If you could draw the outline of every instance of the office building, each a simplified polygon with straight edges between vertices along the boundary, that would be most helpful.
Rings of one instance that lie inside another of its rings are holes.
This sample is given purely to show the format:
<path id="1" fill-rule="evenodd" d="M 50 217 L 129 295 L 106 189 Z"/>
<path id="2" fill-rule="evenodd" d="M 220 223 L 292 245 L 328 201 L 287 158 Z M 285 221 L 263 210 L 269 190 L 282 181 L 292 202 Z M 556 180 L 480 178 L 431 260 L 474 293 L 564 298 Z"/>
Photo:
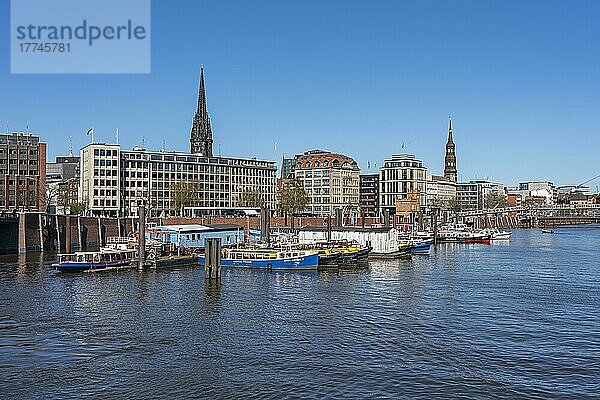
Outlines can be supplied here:
<path id="1" fill-rule="evenodd" d="M 457 195 L 457 184 L 444 176 L 428 175 L 427 180 L 426 189 L 427 205 L 428 209 L 434 207 L 446 210 L 457 208 L 457 203 L 456 199 Z"/>
<path id="2" fill-rule="evenodd" d="M 378 216 L 379 210 L 379 174 L 360 174 L 360 210 L 362 215 L 366 217 L 374 217 Z"/>
<path id="3" fill-rule="evenodd" d="M 148 214 L 155 217 L 180 216 L 184 208 L 196 208 L 202 210 L 207 214 L 220 214 L 227 210 L 239 207 L 238 201 L 241 195 L 248 191 L 258 191 L 265 205 L 275 209 L 276 171 L 276 162 L 253 159 L 222 157 L 207 157 L 186 153 L 148 151 L 140 147 L 130 151 L 122 150 L 119 145 L 113 144 L 94 143 L 86 146 L 81 150 L 81 198 L 90 214 L 95 215 L 126 216 L 137 215 L 138 204 L 143 200 L 147 204 Z"/>
<path id="4" fill-rule="evenodd" d="M 46 179 L 47 209 L 50 214 L 69 214 L 71 206 L 78 203 L 78 197 L 80 177 L 80 157 L 72 156 L 72 154 L 68 156 L 62 156 L 56 157 L 55 162 L 48 162 L 46 168 Z"/>
<path id="5" fill-rule="evenodd" d="M 33 211 L 46 212 L 46 143 L 40 141 L 40 137 L 24 132 L 14 132 L 10 134 L 0 134 L 0 176 L 4 177 L 0 190 L 0 209 L 4 211 Z"/>
<path id="6" fill-rule="evenodd" d="M 392 155 L 391 159 L 386 159 L 379 173 L 379 200 L 380 212 L 383 213 L 387 209 L 391 214 L 395 214 L 397 199 L 407 199 L 409 193 L 418 193 L 422 208 L 426 206 L 426 175 L 427 169 L 423 165 L 422 161 L 417 159 L 414 155 L 406 154 L 400 155 Z"/>
<path id="7" fill-rule="evenodd" d="M 507 192 L 504 184 L 490 182 L 485 180 L 473 180 L 471 181 L 462 183 L 458 183 L 456 187 L 457 201 L 458 208 L 465 210 L 471 210 L 495 208 L 502 206 L 506 206 L 506 196 Z"/>
<path id="8" fill-rule="evenodd" d="M 359 176 L 360 170 L 355 160 L 348 156 L 321 150 L 313 150 L 295 156 L 294 177 L 302 182 L 304 188 L 310 200 L 305 212 L 319 216 L 325 216 L 332 215 L 338 207 L 346 214 L 358 213 L 359 203 Z"/>

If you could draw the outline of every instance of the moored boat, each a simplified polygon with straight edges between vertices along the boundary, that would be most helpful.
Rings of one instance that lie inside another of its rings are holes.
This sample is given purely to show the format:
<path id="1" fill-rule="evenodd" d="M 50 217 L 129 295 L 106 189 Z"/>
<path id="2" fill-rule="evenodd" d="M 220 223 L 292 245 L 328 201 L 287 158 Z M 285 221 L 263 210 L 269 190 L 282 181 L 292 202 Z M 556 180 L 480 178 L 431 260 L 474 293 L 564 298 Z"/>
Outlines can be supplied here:
<path id="1" fill-rule="evenodd" d="M 224 249 L 221 260 L 221 266 L 226 267 L 236 267 L 247 268 L 293 270 L 313 270 L 317 268 L 319 261 L 318 251 L 290 249 L 285 250 L 275 249 Z M 197 262 L 201 265 L 205 265 L 205 255 L 200 255 Z"/>
<path id="2" fill-rule="evenodd" d="M 499 241 L 510 240 L 512 233 L 511 231 L 501 231 L 496 228 L 497 229 L 492 229 L 484 230 L 483 233 L 485 234 L 489 234 L 490 236 L 491 241 Z"/>
<path id="3" fill-rule="evenodd" d="M 123 250 L 103 248 L 99 251 L 85 252 L 77 252 L 69 254 L 58 254 L 58 261 L 52 264 L 52 267 L 62 272 L 70 272 L 94 270 L 116 269 L 129 267 L 136 258 L 137 254 L 136 250 L 127 249 Z"/>
<path id="4" fill-rule="evenodd" d="M 415 243 L 411 249 L 411 253 L 414 254 L 429 254 L 431 245 L 430 243 L 426 241 L 427 242 L 421 242 Z"/>
<path id="5" fill-rule="evenodd" d="M 473 234 L 463 239 L 463 243 L 468 244 L 489 244 L 491 243 L 491 239 L 490 235 L 482 234 Z"/>
<path id="6" fill-rule="evenodd" d="M 329 249 L 319 249 L 317 250 L 318 254 L 318 264 L 321 265 L 334 265 L 338 263 L 341 256 L 341 253 L 337 251 Z"/>

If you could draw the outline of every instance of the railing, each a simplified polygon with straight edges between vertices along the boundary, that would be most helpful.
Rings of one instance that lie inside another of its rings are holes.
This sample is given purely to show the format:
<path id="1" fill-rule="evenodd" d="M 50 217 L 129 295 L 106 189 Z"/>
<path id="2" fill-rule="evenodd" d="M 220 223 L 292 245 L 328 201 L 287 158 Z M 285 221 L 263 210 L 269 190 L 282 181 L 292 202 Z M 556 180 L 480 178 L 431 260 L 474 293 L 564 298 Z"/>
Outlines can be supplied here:
<path id="1" fill-rule="evenodd" d="M 534 213 L 538 213 L 544 211 L 572 211 L 595 210 L 600 210 L 600 204 L 575 204 L 571 205 L 548 205 L 532 207 L 526 207 L 522 206 L 516 207 L 510 207 L 491 209 L 474 210 L 462 211 L 457 213 L 458 217 L 480 216 L 487 215 L 499 215 L 509 213 L 522 213 L 524 212 L 529 214 Z"/>

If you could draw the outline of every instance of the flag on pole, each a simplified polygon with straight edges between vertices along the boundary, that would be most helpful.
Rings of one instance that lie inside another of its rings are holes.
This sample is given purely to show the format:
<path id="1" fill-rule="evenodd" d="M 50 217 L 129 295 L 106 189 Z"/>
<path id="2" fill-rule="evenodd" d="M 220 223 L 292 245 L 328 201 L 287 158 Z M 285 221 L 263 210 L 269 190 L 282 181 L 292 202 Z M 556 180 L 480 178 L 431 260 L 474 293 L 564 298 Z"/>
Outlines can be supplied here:
<path id="1" fill-rule="evenodd" d="M 94 143 L 94 129 L 93 127 L 89 129 L 86 133 L 87 136 L 91 135 L 91 143 Z"/>

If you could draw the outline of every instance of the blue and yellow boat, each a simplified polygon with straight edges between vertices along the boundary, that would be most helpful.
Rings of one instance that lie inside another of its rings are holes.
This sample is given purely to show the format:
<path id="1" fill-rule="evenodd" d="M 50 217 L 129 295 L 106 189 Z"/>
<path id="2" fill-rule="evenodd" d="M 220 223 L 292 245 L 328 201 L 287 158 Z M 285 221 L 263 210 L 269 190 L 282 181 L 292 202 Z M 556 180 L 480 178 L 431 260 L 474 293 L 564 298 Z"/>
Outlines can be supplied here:
<path id="1" fill-rule="evenodd" d="M 221 266 L 226 267 L 256 268 L 260 269 L 279 270 L 316 270 L 319 260 L 318 251 L 290 249 L 286 250 L 274 249 L 224 249 L 222 255 L 221 262 Z M 200 255 L 197 262 L 201 265 L 205 265 L 205 255 Z"/>

